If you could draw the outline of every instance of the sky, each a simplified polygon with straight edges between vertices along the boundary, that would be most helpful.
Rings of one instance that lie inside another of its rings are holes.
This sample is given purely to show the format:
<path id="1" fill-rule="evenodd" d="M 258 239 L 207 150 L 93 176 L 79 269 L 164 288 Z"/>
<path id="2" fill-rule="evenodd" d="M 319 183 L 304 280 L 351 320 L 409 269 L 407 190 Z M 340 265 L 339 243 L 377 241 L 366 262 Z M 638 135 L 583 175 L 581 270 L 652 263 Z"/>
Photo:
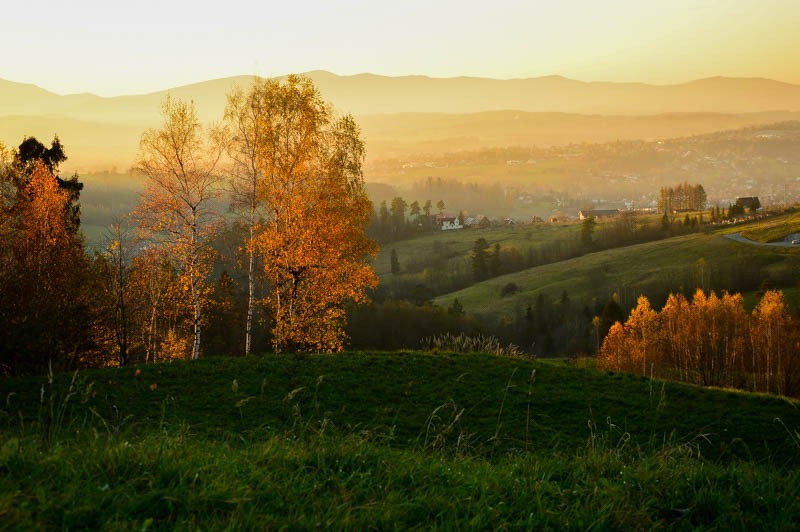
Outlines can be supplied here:
<path id="1" fill-rule="evenodd" d="M 4 5 L 0 11 L 0 78 L 39 85 L 58 94 L 89 92 L 105 96 L 151 92 L 185 84 L 234 75 L 273 76 L 324 69 L 344 76 L 366 72 L 384 75 L 473 76 L 508 79 L 556 75 L 587 81 L 635 81 L 659 84 L 678 83 L 711 76 L 765 77 L 800 85 L 800 0 L 392 0 L 286 0 L 278 2 L 270 0 L 25 0 Z"/>

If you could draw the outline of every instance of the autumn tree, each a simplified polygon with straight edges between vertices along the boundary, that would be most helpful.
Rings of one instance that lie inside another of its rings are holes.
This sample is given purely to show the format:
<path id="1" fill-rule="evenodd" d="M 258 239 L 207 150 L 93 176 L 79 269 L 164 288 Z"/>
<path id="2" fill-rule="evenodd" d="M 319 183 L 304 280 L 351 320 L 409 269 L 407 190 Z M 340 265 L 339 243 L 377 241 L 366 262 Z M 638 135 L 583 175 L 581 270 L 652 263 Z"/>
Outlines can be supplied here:
<path id="1" fill-rule="evenodd" d="M 12 214 L 13 207 L 16 194 L 11 163 L 12 157 L 11 153 L 1 141 L 0 143 L 0 278 L 9 272 L 11 267 L 11 246 L 9 245 L 13 233 Z"/>
<path id="2" fill-rule="evenodd" d="M 727 386 L 755 391 L 797 396 L 800 392 L 800 358 L 797 354 L 800 336 L 781 293 L 767 290 L 751 316 L 746 315 L 741 294 L 723 293 L 721 297 L 712 292 L 708 295 L 699 289 L 690 302 L 682 295 L 671 294 L 660 313 L 651 310 L 646 298 L 640 297 L 637 306 L 623 325 L 619 322 L 611 327 L 598 355 L 599 367 L 647 375 L 649 366 L 654 376 L 673 378 L 690 383 L 709 386 Z"/>
<path id="3" fill-rule="evenodd" d="M 630 354 L 632 364 L 641 375 L 646 376 L 648 372 L 653 373 L 655 367 L 660 365 L 661 358 L 658 347 L 658 331 L 657 314 L 651 307 L 648 299 L 641 295 L 637 301 L 637 305 L 630 313 L 625 323 L 625 331 L 631 338 L 631 345 L 635 347 Z"/>
<path id="4" fill-rule="evenodd" d="M 658 205 L 659 212 L 666 213 L 671 213 L 676 210 L 700 210 L 704 209 L 707 199 L 707 194 L 701 184 L 690 185 L 687 181 L 671 187 L 662 187 L 659 192 Z"/>
<path id="5" fill-rule="evenodd" d="M 56 177 L 42 161 L 33 165 L 29 176 L 20 177 L 18 168 L 3 167 L 3 211 L 0 229 L 6 234 L 1 243 L 3 267 L 0 273 L 0 364 L 6 364 L 7 371 L 16 373 L 42 371 L 50 364 L 61 369 L 77 364 L 89 341 L 88 317 L 84 291 L 87 271 L 87 261 L 80 236 L 73 229 L 69 215 L 69 196 L 59 185 Z"/>
<path id="6" fill-rule="evenodd" d="M 146 176 L 149 181 L 133 214 L 147 238 L 167 247 L 174 258 L 192 305 L 193 337 L 191 355 L 194 360 L 200 355 L 204 305 L 208 290 L 207 277 L 211 268 L 213 256 L 209 241 L 219 219 L 214 209 L 214 200 L 219 196 L 221 178 L 216 171 L 223 145 L 215 135 L 204 131 L 197 118 L 193 103 L 173 100 L 168 96 L 162 104 L 163 127 L 146 131 L 141 137 L 138 167 Z"/>
<path id="7" fill-rule="evenodd" d="M 103 248 L 97 251 L 91 265 L 92 269 L 91 281 L 93 297 L 94 325 L 98 342 L 106 352 L 112 353 L 113 358 L 119 366 L 130 363 L 132 332 L 132 298 L 130 282 L 132 270 L 132 240 L 131 230 L 120 220 L 116 220 L 107 231 Z"/>
<path id="8" fill-rule="evenodd" d="M 254 86 L 267 110 L 260 118 L 264 141 L 258 146 L 258 165 L 265 178 L 259 193 L 265 207 L 266 218 L 262 229 L 256 237 L 256 244 L 271 291 L 267 300 L 273 319 L 273 343 L 276 351 L 293 350 L 335 351 L 344 348 L 345 303 L 365 301 L 365 289 L 376 285 L 377 279 L 367 260 L 377 252 L 377 246 L 365 236 L 364 230 L 372 215 L 372 205 L 365 192 L 362 169 L 365 150 L 358 126 L 350 115 L 335 119 L 330 107 L 324 103 L 317 89 L 308 78 L 292 75 L 284 81 L 266 80 Z"/>
<path id="9" fill-rule="evenodd" d="M 67 201 L 64 207 L 70 232 L 77 233 L 80 223 L 80 207 L 79 200 L 83 185 L 79 180 L 77 174 L 65 179 L 58 175 L 59 165 L 68 159 L 58 136 L 56 134 L 49 148 L 34 137 L 25 137 L 15 152 L 13 165 L 16 171 L 17 188 L 23 190 L 37 164 L 42 164 L 54 176 L 59 188 L 66 194 Z"/>
<path id="10" fill-rule="evenodd" d="M 256 80 L 247 92 L 237 87 L 228 96 L 224 117 L 227 154 L 231 161 L 229 182 L 232 210 L 240 215 L 248 231 L 245 249 L 247 254 L 248 296 L 245 331 L 245 354 L 250 354 L 252 343 L 253 320 L 256 301 L 257 249 L 255 245 L 256 236 L 263 213 L 262 209 L 263 203 L 259 188 L 264 185 L 264 177 L 262 169 L 259 165 L 259 151 L 264 144 L 268 142 L 266 126 L 268 122 L 267 115 L 275 111 L 265 105 L 263 83 Z"/>
<path id="11" fill-rule="evenodd" d="M 142 349 L 144 362 L 156 363 L 174 358 L 184 358 L 187 353 L 175 353 L 175 336 L 181 332 L 185 316 L 191 316 L 192 312 L 187 308 L 187 301 L 182 295 L 177 270 L 170 260 L 167 249 L 159 246 L 152 245 L 144 248 L 132 258 L 130 276 L 128 280 L 131 295 L 136 297 L 136 305 L 130 305 L 137 314 L 132 318 L 133 336 Z M 171 351 L 162 353 L 162 346 L 171 345 Z M 172 339 L 168 342 L 167 337 L 171 330 Z"/>
<path id="12" fill-rule="evenodd" d="M 752 372 L 754 380 L 753 385 L 755 391 L 794 395 L 800 392 L 800 357 L 797 350 L 798 342 L 797 324 L 790 314 L 781 292 L 771 290 L 766 292 L 753 312 L 750 324 L 751 358 L 747 362 L 747 369 Z"/>

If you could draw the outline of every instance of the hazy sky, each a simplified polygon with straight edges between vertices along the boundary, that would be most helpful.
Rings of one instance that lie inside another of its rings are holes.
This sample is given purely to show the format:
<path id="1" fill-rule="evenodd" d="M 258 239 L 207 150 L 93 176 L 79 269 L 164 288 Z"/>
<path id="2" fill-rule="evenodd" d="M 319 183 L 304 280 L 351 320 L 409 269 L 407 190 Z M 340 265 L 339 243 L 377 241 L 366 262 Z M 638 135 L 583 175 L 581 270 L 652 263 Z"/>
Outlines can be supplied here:
<path id="1" fill-rule="evenodd" d="M 0 10 L 0 78 L 33 83 L 58 93 L 85 92 L 107 95 L 147 92 L 219 77 L 256 74 L 266 76 L 321 69 L 340 74 L 373 73 L 389 75 L 421 74 L 440 77 L 463 75 L 508 78 L 558 74 L 581 80 L 640 81 L 665 84 L 718 75 L 767 77 L 800 84 L 800 0 L 479 0 L 347 0 L 253 0 L 18 0 L 4 4 Z"/>

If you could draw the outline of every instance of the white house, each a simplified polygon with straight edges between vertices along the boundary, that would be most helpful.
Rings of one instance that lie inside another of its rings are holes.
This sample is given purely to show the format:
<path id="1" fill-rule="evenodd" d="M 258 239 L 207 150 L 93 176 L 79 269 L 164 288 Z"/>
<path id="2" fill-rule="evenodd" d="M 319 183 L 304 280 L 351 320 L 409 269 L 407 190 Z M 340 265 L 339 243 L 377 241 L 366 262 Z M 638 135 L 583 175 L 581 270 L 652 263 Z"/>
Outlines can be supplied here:
<path id="1" fill-rule="evenodd" d="M 464 227 L 457 216 L 447 215 L 440 215 L 442 214 L 436 216 L 436 223 L 440 226 L 443 231 L 448 230 L 452 230 L 461 229 Z"/>

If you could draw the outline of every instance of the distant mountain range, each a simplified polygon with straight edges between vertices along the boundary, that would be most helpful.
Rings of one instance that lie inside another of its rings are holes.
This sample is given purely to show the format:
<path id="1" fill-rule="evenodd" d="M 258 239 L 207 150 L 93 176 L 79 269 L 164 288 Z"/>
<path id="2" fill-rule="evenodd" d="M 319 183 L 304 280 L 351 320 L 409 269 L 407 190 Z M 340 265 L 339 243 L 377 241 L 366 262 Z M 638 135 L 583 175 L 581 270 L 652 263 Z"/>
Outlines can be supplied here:
<path id="1" fill-rule="evenodd" d="M 437 78 L 422 76 L 391 77 L 368 74 L 341 76 L 323 71 L 306 72 L 320 89 L 324 97 L 339 109 L 356 115 L 413 112 L 469 113 L 509 109 L 532 112 L 558 112 L 588 114 L 654 114 L 680 112 L 744 113 L 780 110 L 800 110 L 800 86 L 762 78 L 736 78 L 714 77 L 673 85 L 651 85 L 642 83 L 584 82 L 557 76 L 503 80 L 471 77 Z M 220 115 L 228 91 L 235 85 L 247 86 L 253 78 L 249 76 L 238 76 L 207 81 L 143 95 L 104 97 L 87 94 L 58 95 L 33 85 L 0 80 L 0 115 L 56 115 L 94 121 L 144 121 L 158 113 L 158 104 L 168 91 L 178 97 L 195 99 L 203 119 L 214 119 Z"/>
<path id="2" fill-rule="evenodd" d="M 761 78 L 709 78 L 676 85 L 651 85 L 640 83 L 584 82 L 556 76 L 506 80 L 467 77 L 433 78 L 422 76 L 389 77 L 367 74 L 340 76 L 322 71 L 306 72 L 337 110 L 360 116 L 368 142 L 404 145 L 459 138 L 472 140 L 458 149 L 500 141 L 521 144 L 553 144 L 623 138 L 653 138 L 669 134 L 693 134 L 712 130 L 703 123 L 737 127 L 797 116 L 786 111 L 800 111 L 800 86 Z M 239 76 L 203 82 L 148 94 L 112 97 L 83 94 L 59 95 L 30 84 L 0 80 L 0 139 L 13 146 L 26 134 L 47 138 L 58 132 L 77 167 L 130 164 L 142 130 L 158 124 L 160 103 L 168 92 L 176 97 L 195 100 L 200 120 L 208 122 L 220 120 L 228 92 L 234 85 L 249 86 L 253 76 Z M 663 115 L 653 121 L 641 118 L 645 115 L 662 115 L 673 113 L 703 113 L 695 118 L 667 117 L 668 122 L 686 125 L 665 129 L 656 125 L 666 119 Z M 496 133 L 522 116 L 529 129 L 516 122 L 514 135 Z M 497 132 L 481 140 L 482 126 L 488 120 Z M 573 138 L 565 128 L 574 121 L 582 122 Z M 599 116 L 578 118 L 574 115 L 616 115 L 616 120 L 602 120 Z M 548 128 L 557 123 L 558 132 L 548 143 Z M 601 136 L 591 134 L 592 123 L 605 129 Z M 523 114 L 497 113 L 504 110 L 515 110 Z M 399 147 L 386 153 L 403 153 Z M 634 128 L 623 125 L 635 122 Z"/>

